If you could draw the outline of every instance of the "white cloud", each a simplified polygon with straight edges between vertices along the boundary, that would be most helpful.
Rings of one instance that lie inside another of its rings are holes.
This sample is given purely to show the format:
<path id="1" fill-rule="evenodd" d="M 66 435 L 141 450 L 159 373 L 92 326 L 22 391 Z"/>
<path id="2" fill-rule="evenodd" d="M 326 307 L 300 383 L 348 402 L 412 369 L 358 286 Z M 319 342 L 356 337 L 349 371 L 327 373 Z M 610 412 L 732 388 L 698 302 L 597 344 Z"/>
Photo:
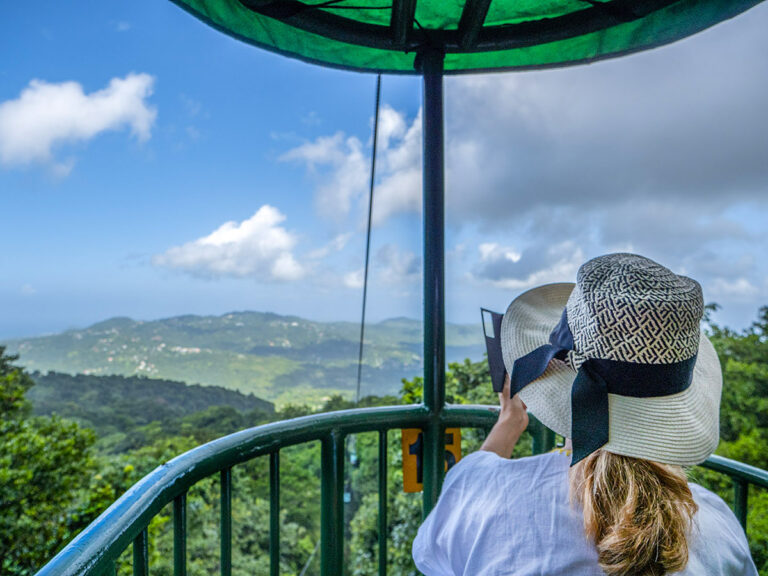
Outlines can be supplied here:
<path id="1" fill-rule="evenodd" d="M 412 252 L 400 249 L 395 244 L 386 244 L 377 251 L 374 261 L 374 264 L 378 270 L 378 278 L 384 283 L 392 285 L 399 285 L 410 282 L 418 281 L 421 277 L 422 268 L 421 263 L 421 258 Z"/>
<path id="2" fill-rule="evenodd" d="M 349 288 L 358 289 L 363 287 L 364 281 L 364 268 L 357 269 L 359 270 L 352 271 L 344 275 L 342 280 L 344 285 Z"/>
<path id="3" fill-rule="evenodd" d="M 574 281 L 579 266 L 584 262 L 585 258 L 583 250 L 569 241 L 549 247 L 534 246 L 520 253 L 514 249 L 493 243 L 483 243 L 478 246 L 479 262 L 471 274 L 473 278 L 499 288 L 513 290 L 523 290 L 545 283 Z"/>
<path id="4" fill-rule="evenodd" d="M 118 32 L 125 32 L 131 29 L 132 27 L 131 23 L 127 21 L 120 21 L 118 22 L 117 22 L 115 27 Z"/>
<path id="5" fill-rule="evenodd" d="M 321 137 L 293 149 L 281 156 L 281 160 L 303 162 L 316 182 L 316 200 L 320 214 L 338 220 L 345 218 L 356 208 L 361 216 L 366 213 L 370 179 L 370 149 L 366 150 L 360 140 L 340 132 L 331 136 Z M 373 221 L 377 226 L 396 214 L 406 212 L 419 212 L 421 205 L 421 115 L 417 115 L 409 124 L 405 115 L 387 106 L 383 106 L 380 112 L 377 158 L 377 181 L 375 191 Z"/>
<path id="6" fill-rule="evenodd" d="M 310 127 L 317 126 L 322 124 L 322 119 L 316 110 L 312 110 L 302 116 L 301 120 L 302 124 Z"/>
<path id="7" fill-rule="evenodd" d="M 737 299 L 746 298 L 750 298 L 758 294 L 758 288 L 751 283 L 746 277 L 732 278 L 727 278 L 717 277 L 704 288 L 708 289 L 709 295 L 716 298 L 721 297 Z"/>
<path id="8" fill-rule="evenodd" d="M 201 114 L 202 108 L 202 103 L 198 100 L 191 97 L 185 94 L 181 94 L 180 99 L 184 108 L 186 112 L 189 117 L 195 117 Z"/>
<path id="9" fill-rule="evenodd" d="M 196 141 L 200 138 L 200 134 L 199 130 L 195 127 L 191 125 L 190 125 L 185 128 L 185 131 L 190 140 Z"/>
<path id="10" fill-rule="evenodd" d="M 372 284 L 394 286 L 402 286 L 420 281 L 422 271 L 421 258 L 412 252 L 400 248 L 394 244 L 388 243 L 379 248 L 372 257 L 369 273 L 369 280 Z M 345 273 L 341 278 L 342 283 L 346 288 L 358 289 L 363 287 L 364 279 L 364 267 Z"/>
<path id="11" fill-rule="evenodd" d="M 334 252 L 338 252 L 344 249 L 352 235 L 352 233 L 343 233 L 337 235 L 330 241 L 321 247 L 311 251 L 307 254 L 307 258 L 314 260 L 322 259 Z"/>
<path id="12" fill-rule="evenodd" d="M 290 281 L 304 277 L 305 269 L 292 254 L 297 242 L 297 237 L 279 225 L 287 219 L 280 211 L 270 205 L 264 205 L 250 218 L 241 222 L 227 222 L 208 235 L 180 246 L 172 247 L 164 253 L 153 258 L 153 265 L 176 269 L 201 277 L 250 277 L 262 280 Z"/>
<path id="13" fill-rule="evenodd" d="M 663 200 L 650 198 L 645 200 L 623 201 L 617 200 L 601 211 L 592 210 L 597 216 L 602 242 L 608 246 L 627 244 L 642 246 L 646 250 L 652 250 L 676 257 L 682 257 L 693 254 L 708 244 L 716 244 L 728 239 L 748 240 L 748 234 L 742 224 L 722 214 L 720 210 L 709 206 L 692 206 L 690 202 L 673 199 Z"/>
<path id="14" fill-rule="evenodd" d="M 32 285 L 28 284 L 24 284 L 21 288 L 20 291 L 22 295 L 29 296 L 33 295 L 37 293 L 37 291 Z"/>
<path id="15" fill-rule="evenodd" d="M 398 213 L 417 212 L 421 211 L 422 171 L 422 126 L 421 111 L 406 128 L 405 116 L 385 107 L 387 117 L 398 116 L 398 120 L 386 120 L 397 127 L 394 131 L 384 132 L 384 141 L 380 142 L 381 153 L 377 160 L 377 169 L 380 175 L 374 194 L 374 223 L 379 225 Z"/>
<path id="16" fill-rule="evenodd" d="M 486 262 L 486 261 L 505 260 L 514 263 L 518 262 L 521 258 L 521 254 L 513 248 L 507 247 L 503 247 L 496 243 L 483 243 L 478 246 L 481 261 Z"/>
<path id="17" fill-rule="evenodd" d="M 401 139 L 405 134 L 408 129 L 404 116 L 399 112 L 389 106 L 385 105 L 381 107 L 379 114 L 379 131 L 378 135 L 379 145 L 383 148 L 388 149 L 393 139 Z"/>
<path id="18" fill-rule="evenodd" d="M 123 78 L 113 78 L 106 88 L 86 95 L 78 82 L 48 83 L 41 80 L 34 80 L 23 90 L 18 98 L 0 103 L 0 164 L 8 167 L 36 163 L 49 163 L 61 175 L 66 175 L 71 169 L 73 161 L 57 162 L 54 157 L 53 150 L 67 143 L 86 142 L 106 131 L 130 128 L 132 135 L 140 141 L 150 139 L 152 126 L 156 118 L 156 110 L 148 105 L 147 100 L 152 93 L 154 78 L 147 74 L 130 74 Z"/>
<path id="19" fill-rule="evenodd" d="M 363 153 L 363 145 L 357 138 L 348 137 L 339 132 L 332 136 L 319 138 L 313 142 L 309 142 L 291 150 L 280 158 L 285 161 L 303 161 L 312 173 L 320 179 L 315 200 L 321 215 L 335 219 L 341 219 L 349 213 L 353 203 L 365 189 L 369 178 L 367 160 Z"/>
<path id="20" fill-rule="evenodd" d="M 51 170 L 53 175 L 57 178 L 64 178 L 68 176 L 71 172 L 74 167 L 75 163 L 74 159 L 70 157 L 65 160 L 59 161 L 51 165 Z"/>

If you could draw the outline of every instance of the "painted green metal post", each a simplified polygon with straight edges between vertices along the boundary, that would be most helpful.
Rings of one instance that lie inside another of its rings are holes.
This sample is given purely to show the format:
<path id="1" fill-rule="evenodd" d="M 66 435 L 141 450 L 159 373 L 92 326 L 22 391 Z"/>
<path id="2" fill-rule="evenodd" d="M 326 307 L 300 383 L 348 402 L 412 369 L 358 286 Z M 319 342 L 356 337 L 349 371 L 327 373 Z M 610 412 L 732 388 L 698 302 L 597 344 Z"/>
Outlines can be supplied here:
<path id="1" fill-rule="evenodd" d="M 133 541 L 133 576 L 148 576 L 149 572 L 148 536 L 148 532 L 145 527 Z"/>
<path id="2" fill-rule="evenodd" d="M 174 545 L 173 549 L 174 561 L 174 576 L 186 576 L 187 569 L 186 562 L 186 532 L 187 528 L 186 505 L 186 492 L 174 498 L 173 511 L 173 523 Z"/>
<path id="3" fill-rule="evenodd" d="M 231 505 L 232 499 L 231 468 L 226 468 L 220 472 L 220 572 L 221 576 L 231 576 L 232 562 L 232 528 Z"/>
<path id="4" fill-rule="evenodd" d="M 423 76 L 423 165 L 424 253 L 424 403 L 430 413 L 429 421 L 424 430 L 423 475 L 423 511 L 424 517 L 430 512 L 439 496 L 444 470 L 445 450 L 444 433 L 441 416 L 445 403 L 445 317 L 444 294 L 444 164 L 443 53 L 432 48 L 418 54 L 417 61 Z"/>
<path id="5" fill-rule="evenodd" d="M 379 433 L 378 481 L 378 546 L 379 550 L 378 567 L 378 572 L 379 576 L 386 576 L 387 568 L 387 536 L 388 532 L 387 527 L 388 523 L 387 514 L 387 492 L 388 486 L 387 481 L 388 457 L 387 448 L 388 432 L 382 429 Z"/>
<path id="6" fill-rule="evenodd" d="M 321 494 L 321 576 L 342 576 L 343 560 L 343 539 L 344 533 L 343 506 L 344 458 L 344 435 L 338 430 L 332 430 L 330 434 L 322 439 L 321 453 L 322 465 Z"/>
<path id="7" fill-rule="evenodd" d="M 555 433 L 540 422 L 531 415 L 529 415 L 530 422 L 529 429 L 531 431 L 533 442 L 532 451 L 534 455 L 545 453 L 553 449 L 555 445 Z"/>
<path id="8" fill-rule="evenodd" d="M 279 521 L 280 507 L 280 482 L 279 451 L 275 451 L 270 454 L 270 465 L 269 469 L 270 485 L 270 522 L 269 541 L 270 563 L 270 576 L 279 576 L 280 566 L 280 525 Z"/>
<path id="9" fill-rule="evenodd" d="M 749 483 L 745 480 L 741 479 L 733 478 L 734 492 L 734 512 L 741 525 L 746 533 L 747 525 Z"/>

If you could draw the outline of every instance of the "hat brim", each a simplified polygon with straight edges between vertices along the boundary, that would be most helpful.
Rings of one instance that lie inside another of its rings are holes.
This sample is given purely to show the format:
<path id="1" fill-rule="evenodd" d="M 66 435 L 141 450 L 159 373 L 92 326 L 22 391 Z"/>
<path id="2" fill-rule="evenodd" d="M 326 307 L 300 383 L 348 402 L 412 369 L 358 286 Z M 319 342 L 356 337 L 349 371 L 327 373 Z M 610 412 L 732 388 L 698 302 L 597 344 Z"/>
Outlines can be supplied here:
<path id="1" fill-rule="evenodd" d="M 694 465 L 702 462 L 713 453 L 719 441 L 719 409 L 722 386 L 722 373 L 718 357 L 712 344 L 702 331 L 692 382 L 683 392 L 661 397 L 639 398 L 609 394 L 609 442 L 602 448 L 609 452 L 671 464 Z M 526 291 L 511 302 L 503 318 L 501 330 L 501 348 L 506 369 L 510 373 L 516 359 L 549 342 L 549 335 L 558 322 L 575 285 L 571 283 L 546 284 Z M 520 391 L 519 395 L 529 409 L 543 424 L 564 437 L 571 437 L 571 390 L 576 374 L 569 365 L 558 360 L 552 360 L 543 374 Z"/>

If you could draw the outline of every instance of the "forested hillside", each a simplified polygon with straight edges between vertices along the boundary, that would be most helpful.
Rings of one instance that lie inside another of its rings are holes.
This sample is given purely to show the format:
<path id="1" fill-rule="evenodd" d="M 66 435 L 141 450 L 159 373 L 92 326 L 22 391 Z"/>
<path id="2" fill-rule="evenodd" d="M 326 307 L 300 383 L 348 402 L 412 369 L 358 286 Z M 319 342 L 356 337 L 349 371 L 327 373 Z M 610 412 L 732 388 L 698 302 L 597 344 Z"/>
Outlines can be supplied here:
<path id="1" fill-rule="evenodd" d="M 145 434 L 152 429 L 156 434 L 170 435 L 182 432 L 184 423 L 194 428 L 202 420 L 209 419 L 220 424 L 234 418 L 238 427 L 247 428 L 274 415 L 274 407 L 272 403 L 253 396 L 215 386 L 188 385 L 180 382 L 143 377 L 71 375 L 53 372 L 45 374 L 35 372 L 30 375 L 35 384 L 30 390 L 27 397 L 31 401 L 33 414 L 43 416 L 58 415 L 96 432 L 99 450 L 121 451 L 146 444 Z"/>
<path id="2" fill-rule="evenodd" d="M 118 317 L 83 329 L 42 337 L 2 342 L 10 353 L 20 353 L 27 369 L 31 371 L 94 375 L 140 375 L 195 384 L 213 385 L 252 394 L 280 405 L 300 399 L 306 404 L 318 407 L 332 394 L 352 398 L 355 392 L 360 328 L 356 322 L 315 322 L 297 317 L 255 312 L 234 312 L 220 316 L 182 316 L 147 322 Z M 404 317 L 367 325 L 362 395 L 398 394 L 401 379 L 420 372 L 422 364 L 422 323 Z M 449 324 L 447 328 L 447 356 L 449 361 L 482 358 L 483 344 L 481 327 Z"/>
<path id="3" fill-rule="evenodd" d="M 21 367 L 25 358 L 13 359 L 0 353 L 0 407 L 2 411 L 0 451 L 0 485 L 0 574 L 22 575 L 31 573 L 131 485 L 161 463 L 197 445 L 243 427 L 311 413 L 314 409 L 301 403 L 284 405 L 273 414 L 258 411 L 240 412 L 234 407 L 209 407 L 202 412 L 175 415 L 164 413 L 148 424 L 133 423 L 132 443 L 99 444 L 95 450 L 96 433 L 56 416 L 34 416 L 29 400 L 35 398 L 33 381 Z M 716 325 L 708 328 L 722 361 L 725 381 L 721 415 L 722 440 L 717 453 L 768 469 L 768 309 L 763 309 L 753 327 L 738 333 Z M 281 451 L 281 574 L 319 575 L 319 556 L 315 553 L 320 533 L 320 447 L 315 443 Z M 345 559 L 349 575 L 376 574 L 377 553 L 376 434 L 360 434 L 354 438 L 354 462 L 347 461 Z M 234 468 L 233 523 L 233 575 L 268 575 L 268 462 L 264 457 Z M 403 494 L 399 430 L 389 433 L 388 573 L 397 576 L 416 574 L 410 563 L 410 544 L 420 521 L 420 494 Z M 189 574 L 218 574 L 218 478 L 211 478 L 194 487 L 188 495 L 189 535 L 188 544 Z M 448 400 L 455 403 L 496 403 L 484 361 L 451 364 L 447 379 Z M 753 555 L 762 575 L 768 576 L 768 492 L 752 488 L 749 497 L 749 537 Z M 172 575 L 172 533 L 171 510 L 165 509 L 150 524 L 152 574 Z M 396 397 L 363 399 L 362 405 L 420 402 L 421 378 L 403 381 Z M 695 467 L 690 475 L 732 503 L 732 487 L 727 477 Z M 465 454 L 478 448 L 483 436 L 481 431 L 463 430 L 462 445 Z M 351 407 L 350 401 L 332 396 L 319 410 L 332 410 Z M 120 574 L 129 575 L 132 561 L 130 548 L 121 559 Z M 531 439 L 524 434 L 515 455 L 530 453 Z"/>

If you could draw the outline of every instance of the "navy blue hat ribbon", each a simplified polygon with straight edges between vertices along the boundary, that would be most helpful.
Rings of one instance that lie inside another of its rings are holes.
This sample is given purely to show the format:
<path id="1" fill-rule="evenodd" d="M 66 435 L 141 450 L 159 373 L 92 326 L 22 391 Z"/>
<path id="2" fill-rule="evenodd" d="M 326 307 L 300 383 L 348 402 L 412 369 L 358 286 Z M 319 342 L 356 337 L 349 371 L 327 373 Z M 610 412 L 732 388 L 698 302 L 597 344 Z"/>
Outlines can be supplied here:
<path id="1" fill-rule="evenodd" d="M 550 335 L 550 344 L 541 346 L 514 361 L 510 382 L 512 397 L 528 384 L 542 375 L 553 358 L 565 360 L 568 351 L 572 350 L 574 346 L 573 338 L 567 320 L 567 310 L 564 309 L 560 320 Z"/>
<path id="2" fill-rule="evenodd" d="M 572 416 L 571 437 L 573 445 L 572 466 L 609 442 L 609 393 L 640 398 L 667 396 L 686 390 L 691 385 L 696 360 L 695 356 L 677 363 L 651 364 L 589 358 L 583 362 L 576 375 L 571 392 L 571 412 Z M 574 349 L 574 339 L 567 322 L 567 311 L 564 310 L 560 320 L 550 335 L 550 342 L 517 359 L 514 363 L 510 379 L 512 396 L 542 375 L 552 359 L 566 360 L 567 352 Z"/>

